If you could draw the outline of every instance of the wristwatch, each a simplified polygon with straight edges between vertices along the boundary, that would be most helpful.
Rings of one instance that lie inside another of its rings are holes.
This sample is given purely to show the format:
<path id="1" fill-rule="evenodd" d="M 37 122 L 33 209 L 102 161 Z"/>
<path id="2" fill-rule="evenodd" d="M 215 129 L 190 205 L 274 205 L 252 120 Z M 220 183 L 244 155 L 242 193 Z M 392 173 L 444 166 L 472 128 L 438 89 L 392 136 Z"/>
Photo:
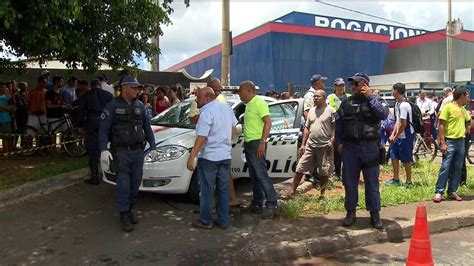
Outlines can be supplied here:
<path id="1" fill-rule="evenodd" d="M 268 142 L 268 138 L 264 139 L 266 138 L 262 138 L 260 141 L 260 143 L 267 143 Z"/>

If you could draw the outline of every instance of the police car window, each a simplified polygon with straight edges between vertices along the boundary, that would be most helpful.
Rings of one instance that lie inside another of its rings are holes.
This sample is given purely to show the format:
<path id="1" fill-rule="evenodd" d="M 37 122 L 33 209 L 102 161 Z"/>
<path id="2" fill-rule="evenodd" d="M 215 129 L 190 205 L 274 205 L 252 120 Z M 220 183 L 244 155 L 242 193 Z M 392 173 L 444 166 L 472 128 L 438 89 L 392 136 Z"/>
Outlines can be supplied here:
<path id="1" fill-rule="evenodd" d="M 159 125 L 175 127 L 191 128 L 195 128 L 195 125 L 191 124 L 188 116 L 192 100 L 194 99 L 190 99 L 185 101 L 171 107 L 167 109 L 161 113 L 151 120 L 151 125 Z"/>
<path id="2" fill-rule="evenodd" d="M 280 130 L 290 128 L 292 128 L 294 124 L 294 115 L 287 115 L 286 109 L 291 109 L 292 108 L 285 103 L 282 104 L 278 104 L 269 106 L 270 115 L 272 120 L 272 130 Z M 288 114 L 292 113 L 288 110 Z"/>

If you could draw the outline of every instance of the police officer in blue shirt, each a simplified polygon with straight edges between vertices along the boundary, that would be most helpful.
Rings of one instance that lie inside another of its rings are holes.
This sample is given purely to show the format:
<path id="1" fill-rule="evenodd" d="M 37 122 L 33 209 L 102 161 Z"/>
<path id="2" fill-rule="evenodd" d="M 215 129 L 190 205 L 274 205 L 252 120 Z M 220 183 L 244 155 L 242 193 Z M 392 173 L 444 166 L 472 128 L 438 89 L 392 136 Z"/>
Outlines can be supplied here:
<path id="1" fill-rule="evenodd" d="M 116 171 L 116 206 L 119 213 L 122 230 L 126 232 L 130 232 L 134 230 L 134 226 L 138 221 L 133 212 L 142 178 L 144 159 L 144 148 L 147 141 L 150 145 L 150 149 L 155 149 L 155 141 L 153 133 L 143 105 L 137 98 L 138 88 L 142 86 L 136 79 L 131 76 L 127 75 L 121 79 L 121 95 L 117 97 L 105 107 L 101 115 L 101 120 L 99 130 L 99 148 L 101 152 L 101 163 L 107 167 L 111 167 L 107 164 L 113 159 Z M 107 145 L 110 141 L 110 153 L 107 149 Z"/>
<path id="2" fill-rule="evenodd" d="M 79 106 L 77 114 L 77 126 L 86 128 L 86 135 L 85 142 L 87 153 L 89 157 L 89 166 L 91 174 L 90 178 L 84 180 L 85 183 L 93 185 L 99 185 L 100 183 L 99 165 L 100 153 L 98 142 L 99 127 L 101 114 L 106 105 L 113 100 L 113 95 L 106 91 L 101 89 L 100 82 L 98 79 L 93 79 L 90 83 L 91 90 L 81 97 L 79 101 Z"/>
<path id="3" fill-rule="evenodd" d="M 373 94 L 369 86 L 369 77 L 363 73 L 357 73 L 348 79 L 351 85 L 354 95 L 343 101 L 338 111 L 338 117 L 336 121 L 336 139 L 339 151 L 342 156 L 343 166 L 343 182 L 345 189 L 345 207 L 347 214 L 342 225 L 347 227 L 353 225 L 356 220 L 356 210 L 358 202 L 358 187 L 360 175 L 361 170 L 364 177 L 366 206 L 370 213 L 370 221 L 373 228 L 382 229 L 383 225 L 380 219 L 379 212 L 381 208 L 379 186 L 379 160 L 380 122 L 388 116 L 389 111 L 387 107 L 382 104 L 382 99 Z"/>

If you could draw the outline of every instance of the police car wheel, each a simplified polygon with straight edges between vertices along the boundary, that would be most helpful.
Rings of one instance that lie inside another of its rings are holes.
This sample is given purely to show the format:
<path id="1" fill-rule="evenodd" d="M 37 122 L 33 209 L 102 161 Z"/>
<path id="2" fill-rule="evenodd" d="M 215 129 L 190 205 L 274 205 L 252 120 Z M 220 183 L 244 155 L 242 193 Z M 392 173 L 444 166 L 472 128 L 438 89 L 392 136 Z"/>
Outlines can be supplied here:
<path id="1" fill-rule="evenodd" d="M 191 179 L 188 190 L 187 194 L 191 202 L 195 204 L 199 204 L 199 189 L 198 178 L 196 172 L 194 172 Z"/>

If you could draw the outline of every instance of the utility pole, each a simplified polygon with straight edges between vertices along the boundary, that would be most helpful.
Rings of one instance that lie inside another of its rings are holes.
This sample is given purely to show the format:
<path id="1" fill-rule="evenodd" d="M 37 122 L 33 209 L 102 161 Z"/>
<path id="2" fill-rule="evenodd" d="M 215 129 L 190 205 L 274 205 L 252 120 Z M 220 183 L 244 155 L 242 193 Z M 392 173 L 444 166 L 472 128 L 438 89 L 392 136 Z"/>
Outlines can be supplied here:
<path id="1" fill-rule="evenodd" d="M 221 82 L 224 87 L 230 85 L 230 21 L 230 0 L 222 0 L 222 45 L 221 68 Z"/>
<path id="2" fill-rule="evenodd" d="M 447 81 L 450 86 L 453 81 L 453 80 L 452 73 L 453 75 L 452 66 L 452 41 L 451 36 L 453 32 L 452 31 L 452 22 L 451 11 L 452 1 L 448 0 L 448 19 L 446 31 L 446 42 L 447 48 L 446 46 L 447 52 Z"/>
<path id="3" fill-rule="evenodd" d="M 158 51 L 157 53 L 153 59 L 152 59 L 150 63 L 151 63 L 151 71 L 159 71 L 159 53 Z M 155 44 L 159 52 L 159 36 L 158 32 L 155 37 L 151 40 L 153 44 Z M 160 5 L 159 0 L 154 0 L 154 2 L 156 5 Z"/>

